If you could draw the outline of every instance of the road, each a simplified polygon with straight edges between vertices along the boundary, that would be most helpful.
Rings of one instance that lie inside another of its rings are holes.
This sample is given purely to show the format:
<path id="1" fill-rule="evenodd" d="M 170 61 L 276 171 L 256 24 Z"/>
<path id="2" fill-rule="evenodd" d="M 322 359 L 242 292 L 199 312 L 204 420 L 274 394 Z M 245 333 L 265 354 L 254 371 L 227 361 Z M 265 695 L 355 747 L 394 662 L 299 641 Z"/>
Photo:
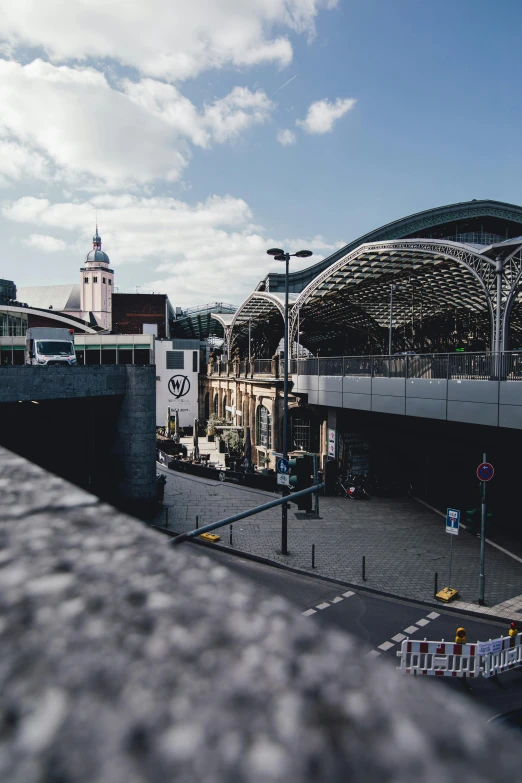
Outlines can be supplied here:
<path id="1" fill-rule="evenodd" d="M 256 584 L 260 590 L 283 595 L 307 620 L 320 626 L 333 626 L 354 635 L 367 645 L 369 654 L 395 666 L 399 665 L 396 653 L 400 648 L 400 636 L 420 639 L 454 641 L 456 629 L 461 625 L 466 628 L 468 642 L 483 641 L 507 634 L 508 624 L 446 611 L 442 606 L 433 608 L 389 597 L 376 595 L 361 589 L 350 590 L 345 586 L 298 574 L 191 543 L 186 543 L 197 558 L 207 556 L 227 567 L 238 576 Z M 504 673 L 495 681 L 481 677 L 468 684 L 459 679 L 424 677 L 429 687 L 445 688 L 463 695 L 483 707 L 485 719 L 516 708 L 522 708 L 522 670 Z"/>

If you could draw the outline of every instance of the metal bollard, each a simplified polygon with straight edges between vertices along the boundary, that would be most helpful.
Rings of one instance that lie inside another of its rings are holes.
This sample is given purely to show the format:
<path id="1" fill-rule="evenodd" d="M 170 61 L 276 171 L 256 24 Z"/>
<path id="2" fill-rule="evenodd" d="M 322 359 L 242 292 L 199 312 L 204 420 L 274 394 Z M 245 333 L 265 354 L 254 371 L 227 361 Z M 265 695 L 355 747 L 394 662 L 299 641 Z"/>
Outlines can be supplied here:
<path id="1" fill-rule="evenodd" d="M 312 544 L 312 567 L 314 570 L 315 566 L 315 544 Z"/>
<path id="2" fill-rule="evenodd" d="M 199 517 L 200 516 L 196 515 L 196 519 L 195 528 L 198 529 L 199 527 Z"/>
<path id="3" fill-rule="evenodd" d="M 362 580 L 365 581 L 366 581 L 366 563 L 365 556 L 363 556 L 362 559 Z"/>
<path id="4" fill-rule="evenodd" d="M 436 597 L 438 590 L 438 572 L 435 572 L 434 581 L 434 597 Z"/>
<path id="5" fill-rule="evenodd" d="M 233 526 L 231 523 L 229 530 L 229 543 L 232 548 L 233 545 Z"/>
<path id="6" fill-rule="evenodd" d="M 169 529 L 169 518 L 168 507 L 166 507 L 165 510 L 165 528 Z"/>

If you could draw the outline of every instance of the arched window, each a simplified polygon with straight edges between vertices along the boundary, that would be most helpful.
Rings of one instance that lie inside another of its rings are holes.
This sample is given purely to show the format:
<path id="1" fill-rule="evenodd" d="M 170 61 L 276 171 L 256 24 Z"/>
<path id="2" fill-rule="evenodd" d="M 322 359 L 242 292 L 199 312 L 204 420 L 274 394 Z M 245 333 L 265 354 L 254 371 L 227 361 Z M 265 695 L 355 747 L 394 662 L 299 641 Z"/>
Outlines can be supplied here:
<path id="1" fill-rule="evenodd" d="M 257 445 L 270 449 L 272 445 L 271 430 L 271 415 L 268 409 L 265 406 L 261 405 L 257 408 L 256 417 L 256 441 Z"/>
<path id="2" fill-rule="evenodd" d="M 227 396 L 226 393 L 223 397 L 223 414 L 222 412 L 223 418 L 227 419 L 228 417 L 228 412 L 226 411 L 227 401 Z"/>
<path id="3" fill-rule="evenodd" d="M 205 395 L 204 404 L 204 419 L 208 421 L 210 414 L 210 404 L 209 393 L 208 391 Z"/>
<path id="4" fill-rule="evenodd" d="M 217 393 L 214 395 L 213 408 L 213 412 L 215 416 L 218 416 L 219 406 L 219 397 Z"/>

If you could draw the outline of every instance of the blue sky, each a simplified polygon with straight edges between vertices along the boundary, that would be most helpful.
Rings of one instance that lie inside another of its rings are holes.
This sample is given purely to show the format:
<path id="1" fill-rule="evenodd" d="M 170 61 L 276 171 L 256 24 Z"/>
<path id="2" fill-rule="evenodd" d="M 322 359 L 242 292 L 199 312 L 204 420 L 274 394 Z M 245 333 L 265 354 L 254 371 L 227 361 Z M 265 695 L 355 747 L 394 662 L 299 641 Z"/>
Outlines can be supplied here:
<path id="1" fill-rule="evenodd" d="M 316 261 L 344 243 L 387 222 L 430 207 L 475 198 L 491 198 L 519 204 L 522 168 L 519 30 L 522 22 L 522 5 L 512 0 L 439 0 L 431 3 L 414 0 L 192 0 L 151 0 L 130 6 L 125 1 L 79 0 L 16 3 L 0 0 L 3 37 L 0 41 L 0 225 L 4 248 L 0 274 L 22 285 L 76 282 L 83 256 L 89 250 L 96 207 L 105 248 L 115 268 L 117 287 L 167 291 L 174 304 L 190 305 L 219 299 L 239 303 L 263 275 L 279 266 L 265 255 L 265 248 L 279 243 L 292 250 L 309 245 Z M 281 144 L 277 136 L 283 131 L 292 143 Z"/>

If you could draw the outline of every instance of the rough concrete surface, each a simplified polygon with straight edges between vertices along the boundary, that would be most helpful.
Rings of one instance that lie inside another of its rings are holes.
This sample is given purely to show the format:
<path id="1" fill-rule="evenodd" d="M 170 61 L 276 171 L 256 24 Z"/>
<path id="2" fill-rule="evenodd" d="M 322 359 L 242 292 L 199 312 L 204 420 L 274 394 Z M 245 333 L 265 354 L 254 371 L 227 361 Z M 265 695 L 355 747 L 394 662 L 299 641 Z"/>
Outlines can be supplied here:
<path id="1" fill-rule="evenodd" d="M 167 545 L 165 538 L 13 454 L 0 449 L 0 779 L 14 783 L 162 783 L 172 780 L 190 783 L 291 781 L 455 783 L 519 779 L 519 748 L 506 736 L 486 725 L 482 715 L 458 698 L 426 689 L 421 682 L 400 677 L 393 668 L 364 656 L 354 638 L 325 630 L 294 614 L 283 599 L 263 594 L 222 567 Z"/>

